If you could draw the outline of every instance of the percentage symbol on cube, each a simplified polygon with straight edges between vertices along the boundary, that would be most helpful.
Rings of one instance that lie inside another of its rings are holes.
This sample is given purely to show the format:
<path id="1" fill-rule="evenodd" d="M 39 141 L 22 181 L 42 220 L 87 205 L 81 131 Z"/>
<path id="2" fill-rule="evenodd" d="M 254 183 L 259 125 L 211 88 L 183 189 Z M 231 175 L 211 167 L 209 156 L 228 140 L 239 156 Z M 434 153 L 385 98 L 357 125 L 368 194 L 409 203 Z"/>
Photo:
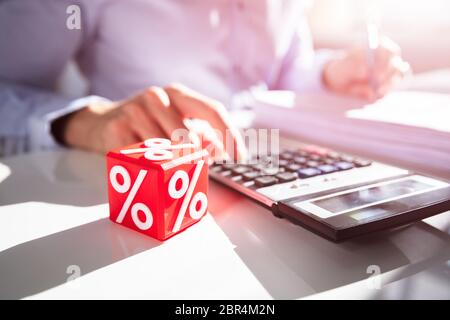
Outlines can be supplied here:
<path id="1" fill-rule="evenodd" d="M 126 149 L 119 151 L 123 154 L 144 153 L 144 157 L 149 160 L 156 161 L 169 160 L 173 158 L 173 152 L 169 150 L 177 149 L 194 148 L 198 145 L 193 143 L 172 145 L 171 140 L 163 138 L 152 138 L 144 141 L 145 148 Z"/>
<path id="2" fill-rule="evenodd" d="M 139 229 L 144 230 L 150 229 L 153 223 L 153 215 L 150 209 L 144 204 L 139 202 L 132 204 L 133 201 L 147 174 L 147 170 L 140 170 L 136 179 L 131 186 L 131 178 L 128 171 L 122 165 L 116 165 L 110 169 L 110 181 L 112 186 L 116 192 L 123 194 L 128 192 L 127 197 L 116 220 L 117 224 L 122 222 L 131 206 L 131 216 L 134 223 Z M 145 214 L 145 220 L 141 221 L 138 214 L 140 212 Z M 118 180 L 118 176 L 121 176 L 121 181 Z"/>
<path id="3" fill-rule="evenodd" d="M 172 230 L 174 232 L 179 231 L 183 220 L 189 206 L 189 214 L 193 220 L 197 220 L 201 218 L 206 211 L 208 202 L 205 193 L 199 192 L 193 194 L 203 167 L 205 160 L 199 160 L 196 165 L 191 179 L 189 182 L 189 176 L 184 170 L 177 170 L 172 176 L 169 182 L 168 189 L 169 195 L 174 199 L 179 199 L 184 196 L 181 206 Z M 178 180 L 182 183 L 177 187 Z M 201 207 L 197 208 L 198 204 Z"/>
<path id="4" fill-rule="evenodd" d="M 195 167 L 193 175 L 191 180 L 186 172 L 182 170 L 177 170 L 172 176 L 169 182 L 168 189 L 169 195 L 174 199 L 179 199 L 184 196 L 181 206 L 172 230 L 174 232 L 179 232 L 183 220 L 189 206 L 189 214 L 193 220 L 197 220 L 201 218 L 206 211 L 208 202 L 206 194 L 202 192 L 193 193 L 196 186 L 204 164 L 205 160 L 199 160 Z M 156 161 L 169 160 L 173 158 L 173 153 L 169 150 L 189 148 L 196 148 L 199 143 L 193 143 L 172 145 L 170 139 L 158 138 L 152 138 L 144 141 L 145 148 L 126 149 L 119 151 L 124 154 L 144 153 L 145 158 L 152 161 Z M 121 214 L 125 215 L 131 202 L 131 199 L 125 211 L 126 202 L 122 209 Z M 146 170 L 141 170 L 135 183 L 142 183 L 143 178 L 140 179 L 141 172 Z M 122 221 L 123 217 L 119 214 L 118 220 Z M 186 156 L 184 160 L 189 160 L 190 156 Z M 134 191 L 132 189 L 126 201 Z M 179 180 L 181 183 L 179 187 L 176 186 Z M 137 224 L 133 215 L 133 210 L 132 213 L 133 221 Z M 138 207 L 142 212 L 147 213 L 139 207 Z M 135 213 L 136 218 L 138 221 L 137 213 Z M 140 206 L 146 206 L 140 203 Z M 201 207 L 197 208 L 198 204 Z M 151 211 L 147 208 L 149 213 Z"/>

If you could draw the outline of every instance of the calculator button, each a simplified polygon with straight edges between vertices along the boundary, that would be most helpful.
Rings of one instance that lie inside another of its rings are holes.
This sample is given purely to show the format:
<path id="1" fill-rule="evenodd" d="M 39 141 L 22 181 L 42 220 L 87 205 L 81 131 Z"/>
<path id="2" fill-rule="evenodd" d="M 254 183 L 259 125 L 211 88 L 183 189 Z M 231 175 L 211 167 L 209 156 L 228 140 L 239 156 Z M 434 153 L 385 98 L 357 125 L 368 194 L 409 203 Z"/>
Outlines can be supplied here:
<path id="1" fill-rule="evenodd" d="M 264 187 L 272 185 L 277 183 L 278 181 L 278 179 L 273 176 L 261 176 L 263 177 L 259 177 L 254 180 L 256 186 L 259 187 Z"/>
<path id="2" fill-rule="evenodd" d="M 307 158 L 303 157 L 295 157 L 294 160 L 295 163 L 300 164 L 307 164 L 305 163 L 309 160 Z"/>
<path id="3" fill-rule="evenodd" d="M 307 178 L 319 175 L 321 174 L 321 171 L 315 168 L 304 168 L 299 170 L 298 169 L 297 173 L 300 178 Z"/>
<path id="4" fill-rule="evenodd" d="M 340 162 L 338 162 L 334 165 L 340 170 L 348 170 L 354 168 L 354 167 L 353 163 L 342 161 Z"/>
<path id="5" fill-rule="evenodd" d="M 371 165 L 372 163 L 371 161 L 363 159 L 356 159 L 352 162 L 354 163 L 356 167 L 365 167 Z"/>
<path id="6" fill-rule="evenodd" d="M 251 180 L 252 181 L 247 181 L 241 184 L 243 185 L 243 186 L 247 188 L 252 187 L 255 183 L 255 182 Z"/>
<path id="7" fill-rule="evenodd" d="M 238 166 L 236 167 L 231 170 L 232 172 L 232 176 L 240 175 L 251 170 L 251 169 L 245 166 Z"/>
<path id="8" fill-rule="evenodd" d="M 292 160 L 294 156 L 293 155 L 291 152 L 284 152 L 280 154 L 280 158 L 286 160 Z"/>
<path id="9" fill-rule="evenodd" d="M 275 175 L 281 172 L 283 172 L 285 171 L 284 168 L 278 167 L 268 167 L 263 169 L 262 172 L 265 175 Z"/>
<path id="10" fill-rule="evenodd" d="M 242 175 L 243 180 L 246 181 L 250 181 L 260 176 L 261 174 L 259 172 L 255 171 L 249 171 L 251 172 L 247 172 Z"/>
<path id="11" fill-rule="evenodd" d="M 265 167 L 266 169 L 266 166 L 262 164 L 254 164 L 256 165 L 252 165 L 251 167 L 256 170 L 258 171 L 262 171 Z"/>
<path id="12" fill-rule="evenodd" d="M 227 177 L 225 176 L 230 176 L 231 174 L 231 170 L 227 170 L 220 172 L 221 175 Z"/>
<path id="13" fill-rule="evenodd" d="M 312 154 L 309 158 L 311 158 L 309 159 L 315 161 L 319 161 L 323 158 L 322 157 L 316 154 Z"/>
<path id="14" fill-rule="evenodd" d="M 237 176 L 232 176 L 231 179 L 232 181 L 237 182 L 242 180 L 242 176 L 240 175 L 235 175 Z"/>
<path id="15" fill-rule="evenodd" d="M 302 168 L 302 166 L 294 163 L 295 164 L 289 164 L 289 165 L 285 167 L 287 171 L 290 171 L 295 172 Z"/>
<path id="16" fill-rule="evenodd" d="M 323 163 L 327 164 L 332 165 L 336 163 L 336 160 L 327 158 L 328 159 L 323 160 Z"/>
<path id="17" fill-rule="evenodd" d="M 352 162 L 354 161 L 354 157 L 347 155 L 342 155 L 341 158 L 342 161 L 347 162 Z"/>
<path id="18" fill-rule="evenodd" d="M 213 167 L 209 169 L 213 172 L 219 173 L 218 172 L 222 171 L 222 166 L 220 165 L 216 165 L 218 166 L 213 166 Z"/>
<path id="19" fill-rule="evenodd" d="M 279 179 L 280 182 L 287 182 L 295 180 L 299 177 L 298 176 L 295 172 L 284 172 L 276 175 L 276 178 Z"/>
<path id="20" fill-rule="evenodd" d="M 310 153 L 304 150 L 301 150 L 301 149 L 295 153 L 298 154 L 296 155 L 303 157 L 307 157 L 311 154 Z"/>
<path id="21" fill-rule="evenodd" d="M 335 166 L 327 164 L 326 165 L 322 165 L 317 167 L 317 169 L 319 169 L 322 173 L 326 173 L 325 174 L 334 172 L 338 170 Z"/>
<path id="22" fill-rule="evenodd" d="M 237 165 L 233 163 L 234 164 L 223 164 L 222 167 L 224 170 L 230 170 L 237 166 Z"/>
<path id="23" fill-rule="evenodd" d="M 336 152 L 332 151 L 330 152 L 328 152 L 326 156 L 330 159 L 335 160 L 339 160 L 340 158 L 340 154 Z"/>
<path id="24" fill-rule="evenodd" d="M 305 164 L 309 167 L 315 167 L 319 166 L 319 162 L 317 161 L 309 161 Z"/>
<path id="25" fill-rule="evenodd" d="M 288 165 L 289 163 L 289 161 L 284 159 L 280 159 L 278 163 L 278 164 L 280 167 L 284 167 Z"/>

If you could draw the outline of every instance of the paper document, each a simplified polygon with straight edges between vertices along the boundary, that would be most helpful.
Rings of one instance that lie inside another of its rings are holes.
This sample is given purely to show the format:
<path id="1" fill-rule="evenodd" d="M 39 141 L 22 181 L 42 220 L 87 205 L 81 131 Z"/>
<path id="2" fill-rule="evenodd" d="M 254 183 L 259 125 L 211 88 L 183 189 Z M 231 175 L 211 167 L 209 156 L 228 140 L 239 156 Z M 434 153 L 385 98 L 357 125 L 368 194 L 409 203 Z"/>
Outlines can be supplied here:
<path id="1" fill-rule="evenodd" d="M 255 126 L 265 128 L 279 128 L 281 134 L 298 137 L 299 141 L 303 140 L 358 154 L 377 158 L 390 163 L 398 163 L 422 170 L 439 174 L 450 178 L 450 94 L 413 91 L 395 91 L 375 103 L 369 104 L 365 101 L 328 94 L 317 95 L 311 94 L 297 95 L 284 91 L 260 92 L 253 103 L 255 114 Z"/>
<path id="2" fill-rule="evenodd" d="M 446 94 L 419 92 L 413 91 L 401 91 L 391 93 L 383 99 L 359 109 L 354 109 L 347 112 L 347 117 L 354 118 L 392 123 L 416 127 L 427 128 L 440 131 L 450 132 L 450 95 Z"/>

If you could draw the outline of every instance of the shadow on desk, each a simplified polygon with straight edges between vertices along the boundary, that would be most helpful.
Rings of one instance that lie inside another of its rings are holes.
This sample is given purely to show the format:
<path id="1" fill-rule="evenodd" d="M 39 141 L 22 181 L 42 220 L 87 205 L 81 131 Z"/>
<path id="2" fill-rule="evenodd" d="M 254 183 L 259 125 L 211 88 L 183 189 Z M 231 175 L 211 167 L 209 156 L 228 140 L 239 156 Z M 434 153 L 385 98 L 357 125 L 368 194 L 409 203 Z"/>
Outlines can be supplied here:
<path id="1" fill-rule="evenodd" d="M 0 252 L 0 299 L 18 299 L 30 296 L 65 283 L 74 275 L 75 268 L 80 271 L 82 276 L 157 246 L 161 243 L 146 236 L 112 223 L 106 218 L 24 243 L 15 246 Z"/>
<path id="2" fill-rule="evenodd" d="M 57 152 L 42 152 L 8 158 L 0 159 L 1 164 L 9 169 L 10 173 L 4 181 L 0 175 L 0 206 L 32 201 L 81 206 L 91 206 L 107 202 L 106 175 L 106 168 L 104 158 L 96 154 L 72 150 Z"/>
<path id="3" fill-rule="evenodd" d="M 65 283 L 74 271 L 69 267 L 76 263 L 82 276 L 138 253 L 153 248 L 161 243 L 137 233 L 111 223 L 107 218 L 90 223 L 20 244 L 0 252 L 0 299 L 18 299 L 32 295 Z M 7 167 L 9 175 L 1 177 L 0 190 L 0 208 L 7 205 L 32 201 L 79 206 L 91 206 L 107 202 L 105 165 L 104 158 L 98 155 L 79 151 L 64 151 L 60 152 L 46 152 L 1 159 L 3 168 Z"/>
<path id="4" fill-rule="evenodd" d="M 338 244 L 331 242 L 287 221 L 273 217 L 269 211 L 216 183 L 211 183 L 210 198 L 210 210 L 215 220 L 236 247 L 235 251 L 270 294 L 277 299 L 290 299 L 299 298 L 351 284 L 369 278 L 368 268 L 373 265 L 383 273 L 402 267 L 407 267 L 399 276 L 404 277 L 421 271 L 436 263 L 450 259 L 450 235 L 421 222 L 402 228 L 369 235 Z M 399 278 L 388 280 L 393 282 Z"/>

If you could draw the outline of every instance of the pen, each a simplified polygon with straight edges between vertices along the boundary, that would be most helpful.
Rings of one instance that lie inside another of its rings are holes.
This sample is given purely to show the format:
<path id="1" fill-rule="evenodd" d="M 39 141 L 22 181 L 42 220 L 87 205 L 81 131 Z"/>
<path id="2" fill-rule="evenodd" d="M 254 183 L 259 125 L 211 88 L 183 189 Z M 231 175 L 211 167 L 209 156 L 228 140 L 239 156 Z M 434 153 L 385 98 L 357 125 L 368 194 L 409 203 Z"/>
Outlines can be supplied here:
<path id="1" fill-rule="evenodd" d="M 379 46 L 379 33 L 378 29 L 376 25 L 372 20 L 367 23 L 367 40 L 368 44 L 367 57 L 367 61 L 369 73 L 369 84 L 375 94 L 378 89 L 378 82 L 376 78 L 375 73 L 377 54 L 377 50 Z"/>

